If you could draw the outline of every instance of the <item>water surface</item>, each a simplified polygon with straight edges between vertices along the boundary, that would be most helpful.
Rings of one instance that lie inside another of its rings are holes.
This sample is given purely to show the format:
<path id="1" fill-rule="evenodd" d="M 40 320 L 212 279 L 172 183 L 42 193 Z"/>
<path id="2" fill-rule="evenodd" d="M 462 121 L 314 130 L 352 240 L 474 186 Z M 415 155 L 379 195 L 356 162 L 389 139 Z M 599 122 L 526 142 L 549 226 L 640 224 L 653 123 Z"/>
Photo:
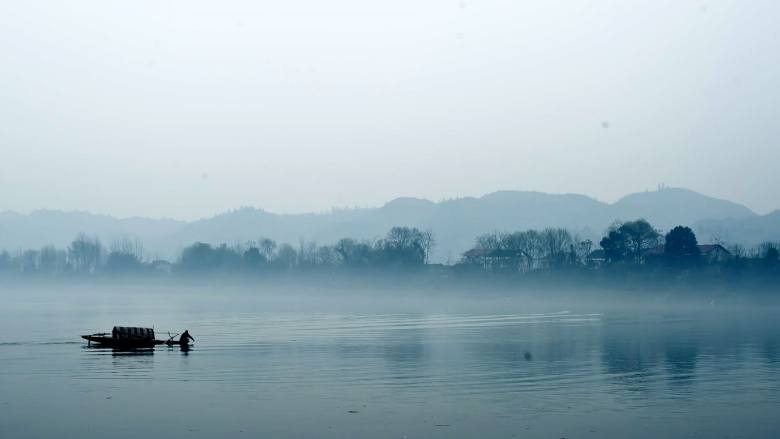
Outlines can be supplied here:
<path id="1" fill-rule="evenodd" d="M 187 437 L 483 437 L 595 438 L 624 437 L 779 437 L 780 387 L 777 377 L 780 364 L 780 327 L 771 311 L 721 309 L 715 306 L 676 312 L 662 309 L 638 310 L 558 305 L 531 308 L 525 301 L 490 298 L 449 300 L 445 296 L 424 300 L 365 297 L 317 297 L 208 291 L 197 296 L 172 290 L 124 293 L 90 289 L 73 292 L 8 290 L 0 292 L 4 304 L 0 311 L 0 436 L 9 438 L 58 437 L 88 438 Z M 109 330 L 114 325 L 154 326 L 161 337 L 168 330 L 190 329 L 197 342 L 189 352 L 167 347 L 127 353 L 89 347 L 78 338 L 78 334 Z"/>

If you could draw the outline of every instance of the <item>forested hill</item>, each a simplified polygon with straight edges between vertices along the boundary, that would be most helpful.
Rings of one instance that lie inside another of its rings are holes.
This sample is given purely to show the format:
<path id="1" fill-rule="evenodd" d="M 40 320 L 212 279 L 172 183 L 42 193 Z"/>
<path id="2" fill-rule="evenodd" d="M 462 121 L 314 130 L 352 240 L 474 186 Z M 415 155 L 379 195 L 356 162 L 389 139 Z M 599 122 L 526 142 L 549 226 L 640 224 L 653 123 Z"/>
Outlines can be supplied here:
<path id="1" fill-rule="evenodd" d="M 646 219 L 656 227 L 665 230 L 679 224 L 694 226 L 703 243 L 717 237 L 749 245 L 764 240 L 777 240 L 780 230 L 780 215 L 758 216 L 743 205 L 710 197 L 685 189 L 663 189 L 629 195 L 612 204 L 602 202 L 583 195 L 512 191 L 500 191 L 480 197 L 468 197 L 436 202 L 412 198 L 397 198 L 378 208 L 343 209 L 321 214 L 276 214 L 254 208 L 243 208 L 223 213 L 210 218 L 187 222 L 167 219 L 130 218 L 122 219 L 80 212 L 66 212 L 43 210 L 24 215 L 10 212 L 0 213 L 0 249 L 35 248 L 50 244 L 65 248 L 79 231 L 97 236 L 107 244 L 115 239 L 128 236 L 140 239 L 150 257 L 174 257 L 182 247 L 197 241 L 228 244 L 266 237 L 282 242 L 296 244 L 301 240 L 331 243 L 342 237 L 371 238 L 383 236 L 391 226 L 402 225 L 432 230 L 438 242 L 433 259 L 437 261 L 456 260 L 464 250 L 470 247 L 477 235 L 492 231 L 507 231 L 549 227 L 564 227 L 584 238 L 597 240 L 613 220 Z"/>

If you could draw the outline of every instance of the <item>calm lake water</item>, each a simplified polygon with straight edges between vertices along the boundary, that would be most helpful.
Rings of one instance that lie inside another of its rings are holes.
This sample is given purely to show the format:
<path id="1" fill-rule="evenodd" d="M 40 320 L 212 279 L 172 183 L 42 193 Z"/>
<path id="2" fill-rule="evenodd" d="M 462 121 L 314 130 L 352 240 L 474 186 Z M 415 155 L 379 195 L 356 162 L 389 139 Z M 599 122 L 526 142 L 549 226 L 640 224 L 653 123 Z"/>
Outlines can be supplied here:
<path id="1" fill-rule="evenodd" d="M 132 289 L 2 288 L 0 295 L 0 438 L 277 437 L 500 438 L 780 437 L 780 326 L 773 311 L 730 310 L 712 304 L 677 312 L 656 308 L 628 311 L 550 304 L 531 307 L 522 299 L 436 297 L 424 300 L 353 295 L 321 297 L 269 291 L 257 295 L 214 289 L 187 295 L 170 286 L 142 292 Z M 159 339 L 167 331 L 190 330 L 197 342 L 189 352 L 165 347 L 149 352 L 120 352 L 86 347 L 79 334 L 109 331 L 113 325 L 155 326 Z"/>

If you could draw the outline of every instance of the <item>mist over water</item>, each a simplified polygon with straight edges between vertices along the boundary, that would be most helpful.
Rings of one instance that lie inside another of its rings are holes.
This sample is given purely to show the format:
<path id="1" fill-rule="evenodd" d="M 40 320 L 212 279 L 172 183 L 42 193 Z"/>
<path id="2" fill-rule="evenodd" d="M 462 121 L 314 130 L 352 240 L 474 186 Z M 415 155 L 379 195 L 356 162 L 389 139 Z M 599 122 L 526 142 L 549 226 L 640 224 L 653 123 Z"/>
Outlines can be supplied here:
<path id="1" fill-rule="evenodd" d="M 181 286 L 157 285 L 31 287 L 3 285 L 0 313 L 0 431 L 3 437 L 495 437 L 774 437 L 779 432 L 780 422 L 774 414 L 780 406 L 780 328 L 774 308 L 721 306 L 703 299 L 687 306 L 618 306 L 616 301 L 578 300 L 561 296 L 532 300 L 525 296 L 490 293 L 464 295 L 446 290 L 431 294 L 368 288 L 267 286 L 259 291 L 239 286 Z M 127 352 L 87 347 L 77 335 L 110 330 L 113 325 L 155 326 L 158 338 L 189 328 L 197 343 L 188 353 L 175 348 Z"/>
<path id="2" fill-rule="evenodd" d="M 780 438 L 780 191 L 779 56 L 780 1 L 469 1 L 253 0 L 168 2 L 141 0 L 130 2 L 38 0 L 0 2 L 0 439 L 275 438 L 593 438 Z M 109 350 L 97 344 L 155 348 Z"/>

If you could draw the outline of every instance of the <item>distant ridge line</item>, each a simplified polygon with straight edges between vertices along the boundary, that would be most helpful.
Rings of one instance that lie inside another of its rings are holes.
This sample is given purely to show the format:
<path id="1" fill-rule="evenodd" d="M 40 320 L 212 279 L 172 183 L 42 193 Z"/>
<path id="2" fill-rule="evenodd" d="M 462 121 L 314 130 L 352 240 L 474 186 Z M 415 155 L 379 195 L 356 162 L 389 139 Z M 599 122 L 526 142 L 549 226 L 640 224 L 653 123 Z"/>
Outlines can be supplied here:
<path id="1" fill-rule="evenodd" d="M 27 214 L 0 211 L 0 248 L 10 250 L 36 248 L 51 244 L 64 248 L 81 232 L 96 236 L 109 245 L 115 239 L 129 236 L 141 240 L 148 252 L 165 257 L 174 257 L 182 247 L 198 241 L 216 244 L 244 242 L 265 237 L 297 245 L 302 240 L 324 244 L 336 242 L 339 238 L 374 239 L 382 236 L 393 226 L 411 226 L 433 230 L 438 242 L 432 258 L 439 261 L 455 258 L 471 246 L 478 235 L 490 232 L 563 227 L 583 238 L 598 242 L 605 229 L 614 221 L 644 218 L 663 231 L 677 225 L 692 226 L 703 242 L 720 241 L 739 241 L 748 246 L 758 239 L 780 239 L 780 214 L 758 215 L 741 204 L 708 196 L 684 188 L 665 188 L 661 190 L 629 194 L 610 204 L 582 194 L 551 194 L 535 191 L 497 191 L 477 197 L 464 197 L 435 201 L 412 197 L 398 197 L 379 207 L 336 209 L 323 213 L 278 214 L 259 208 L 246 206 L 216 214 L 210 217 L 187 221 L 167 218 L 126 217 L 122 218 L 80 211 L 66 212 L 48 209 L 37 210 Z"/>

